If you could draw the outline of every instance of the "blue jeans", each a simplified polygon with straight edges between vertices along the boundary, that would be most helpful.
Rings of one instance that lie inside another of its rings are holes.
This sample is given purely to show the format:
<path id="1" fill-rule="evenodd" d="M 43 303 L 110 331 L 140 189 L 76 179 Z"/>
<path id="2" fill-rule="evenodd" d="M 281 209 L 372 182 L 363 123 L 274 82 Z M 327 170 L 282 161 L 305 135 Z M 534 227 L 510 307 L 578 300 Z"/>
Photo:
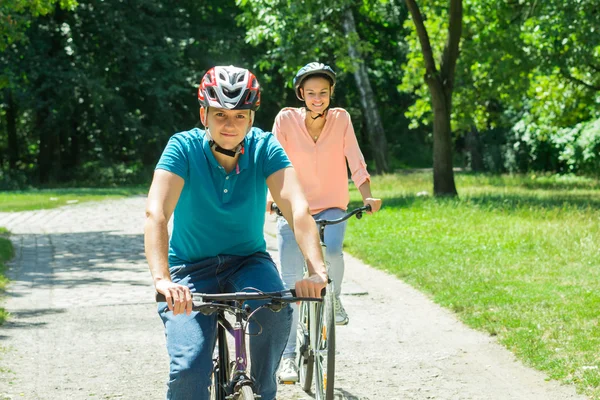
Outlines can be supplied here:
<path id="1" fill-rule="evenodd" d="M 216 341 L 216 314 L 208 316 L 195 312 L 173 316 L 164 302 L 158 304 L 158 312 L 164 323 L 167 348 L 170 358 L 170 376 L 166 398 L 173 400 L 202 400 L 210 398 L 208 390 L 211 382 L 212 357 Z M 235 256 L 225 255 L 209 258 L 195 264 L 170 267 L 172 281 L 188 286 L 192 292 L 203 293 L 236 292 L 251 287 L 266 291 L 279 291 L 285 289 L 278 270 L 268 253 L 259 252 L 249 256 Z M 274 400 L 276 395 L 277 385 L 275 374 L 290 331 L 292 314 L 289 306 L 278 312 L 273 312 L 265 308 L 255 314 L 249 325 L 251 374 L 256 381 L 257 389 L 263 400 Z M 265 301 L 248 301 L 253 310 Z M 263 327 L 260 335 L 255 334 Z"/>
<path id="2" fill-rule="evenodd" d="M 277 233 L 280 262 L 283 280 L 288 288 L 294 288 L 295 282 L 303 278 L 304 258 L 296 242 L 294 234 L 284 217 L 277 217 Z M 346 221 L 342 223 L 334 225 L 330 225 L 325 228 L 324 241 L 327 247 L 325 256 L 326 260 L 329 264 L 329 277 L 334 283 L 336 297 L 340 295 L 342 282 L 345 268 L 344 263 L 342 247 L 346 228 Z M 298 317 L 297 305 L 295 303 L 291 305 L 293 312 L 292 328 L 283 355 L 284 358 L 295 357 L 296 351 L 296 328 Z M 314 215 L 314 219 L 336 219 L 345 215 L 345 211 L 338 208 L 331 208 Z"/>

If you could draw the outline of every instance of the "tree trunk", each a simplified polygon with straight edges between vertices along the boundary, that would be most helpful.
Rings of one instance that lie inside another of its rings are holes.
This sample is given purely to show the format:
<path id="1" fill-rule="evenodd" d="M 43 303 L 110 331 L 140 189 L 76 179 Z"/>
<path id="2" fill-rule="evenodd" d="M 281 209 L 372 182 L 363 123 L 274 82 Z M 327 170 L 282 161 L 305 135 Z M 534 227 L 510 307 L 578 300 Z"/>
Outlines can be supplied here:
<path id="1" fill-rule="evenodd" d="M 47 118 L 47 113 L 43 112 L 46 110 L 39 110 L 36 115 L 36 122 L 35 124 L 36 130 L 39 134 L 38 172 L 38 179 L 41 184 L 49 183 L 51 174 L 49 173 L 53 170 L 54 148 L 54 131 L 43 125 Z"/>
<path id="2" fill-rule="evenodd" d="M 10 169 L 15 169 L 20 158 L 16 125 L 17 115 L 17 106 L 15 102 L 10 89 L 7 89 L 5 98 L 7 106 L 6 110 L 8 145 L 8 149 L 9 165 Z"/>
<path id="3" fill-rule="evenodd" d="M 470 167 L 473 172 L 481 172 L 485 170 L 485 166 L 483 156 L 483 148 L 481 138 L 479 133 L 475 127 L 472 127 L 470 131 L 467 132 L 465 140 L 466 142 L 466 148 L 469 153 L 470 157 Z"/>
<path id="4" fill-rule="evenodd" d="M 60 82 L 57 71 L 51 70 L 45 70 L 39 75 L 34 87 L 41 88 L 36 95 L 41 106 L 36 110 L 35 123 L 36 131 L 39 135 L 38 176 L 41 184 L 46 184 L 60 176 L 61 172 L 61 134 L 57 131 L 63 127 L 57 126 L 54 116 L 58 104 L 53 100 L 60 98 L 59 91 Z M 48 47 L 48 60 L 57 60 L 60 53 L 64 51 L 63 39 L 59 32 L 51 31 L 46 38 Z M 60 8 L 60 3 L 56 3 L 54 14 L 49 14 L 46 18 L 50 19 L 50 26 L 61 26 L 66 20 L 66 12 Z"/>
<path id="5" fill-rule="evenodd" d="M 80 162 L 80 133 L 78 130 L 78 121 L 74 118 L 71 123 L 71 130 L 68 162 L 67 167 L 73 169 L 79 166 Z"/>
<path id="6" fill-rule="evenodd" d="M 452 143 L 451 120 L 452 98 L 455 68 L 459 53 L 459 46 L 462 29 L 462 0 L 450 0 L 448 37 L 442 55 L 439 72 L 434 59 L 430 41 L 423 17 L 415 0 L 405 0 L 415 26 L 422 51 L 426 70 L 425 79 L 430 91 L 434 117 L 433 128 L 434 142 L 433 146 L 434 194 L 438 196 L 456 196 L 457 193 L 454 180 L 452 154 Z"/>
<path id="7" fill-rule="evenodd" d="M 455 185 L 453 170 L 451 128 L 451 105 L 449 100 L 445 94 L 444 88 L 437 78 L 433 77 L 427 80 L 430 89 L 434 116 L 433 127 L 433 162 L 434 194 L 438 196 L 457 196 L 457 191 Z"/>
<path id="8" fill-rule="evenodd" d="M 361 57 L 351 39 L 348 43 L 349 51 L 349 55 L 352 61 L 354 69 L 354 75 L 360 95 L 361 104 L 367 124 L 367 131 L 369 139 L 371 143 L 376 165 L 376 172 L 379 173 L 389 172 L 387 157 L 387 144 L 385 134 L 379 113 L 377 105 L 364 62 Z M 344 18 L 343 25 L 347 37 L 358 37 L 352 11 L 349 7 L 344 13 Z"/>

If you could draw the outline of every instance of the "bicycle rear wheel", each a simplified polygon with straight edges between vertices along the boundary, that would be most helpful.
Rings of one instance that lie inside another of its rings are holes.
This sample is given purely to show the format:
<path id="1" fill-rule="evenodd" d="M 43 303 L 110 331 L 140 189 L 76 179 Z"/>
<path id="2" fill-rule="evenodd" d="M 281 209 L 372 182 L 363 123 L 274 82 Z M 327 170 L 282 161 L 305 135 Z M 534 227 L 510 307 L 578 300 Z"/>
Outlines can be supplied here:
<path id="1" fill-rule="evenodd" d="M 212 377 L 212 383 L 210 389 L 210 400 L 226 400 L 227 393 L 225 388 L 229 381 L 230 375 L 230 370 L 229 351 L 227 346 L 226 333 L 225 329 L 220 325 L 218 325 L 217 342 L 218 350 L 217 348 L 218 358 L 214 360 L 214 365 Z"/>
<path id="2" fill-rule="evenodd" d="M 310 327 L 309 322 L 309 302 L 301 302 L 299 306 L 299 315 L 297 329 L 296 345 L 297 357 L 297 361 L 299 372 L 299 377 L 301 386 L 304 391 L 310 391 L 312 383 L 313 375 L 314 358 L 311 349 L 309 338 L 309 331 Z"/>
<path id="3" fill-rule="evenodd" d="M 315 380 L 315 396 L 316 400 L 334 400 L 335 368 L 335 307 L 334 302 L 335 300 L 333 282 L 328 287 L 319 318 L 319 328 L 317 334 L 317 345 L 315 351 L 315 358 L 314 362 L 315 366 L 314 376 Z"/>

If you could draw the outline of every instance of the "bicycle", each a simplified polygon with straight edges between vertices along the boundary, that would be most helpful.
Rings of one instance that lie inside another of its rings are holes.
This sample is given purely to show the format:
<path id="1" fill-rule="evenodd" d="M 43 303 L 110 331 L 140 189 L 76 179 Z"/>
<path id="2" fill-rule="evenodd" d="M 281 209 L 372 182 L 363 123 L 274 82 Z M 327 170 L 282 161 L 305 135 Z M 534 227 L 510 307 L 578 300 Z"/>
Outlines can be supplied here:
<path id="1" fill-rule="evenodd" d="M 255 392 L 255 382 L 250 373 L 247 362 L 246 339 L 248 323 L 254 314 L 263 308 L 267 308 L 274 312 L 282 310 L 287 304 L 300 301 L 305 302 L 321 302 L 322 298 L 296 297 L 295 289 L 276 292 L 263 292 L 253 288 L 243 289 L 255 291 L 212 294 L 192 293 L 193 310 L 208 316 L 217 312 L 217 347 L 213 361 L 212 384 L 209 390 L 211 400 L 258 400 L 262 397 Z M 270 300 L 253 311 L 249 306 L 244 304 L 247 300 Z M 227 332 L 234 338 L 234 358 L 230 358 L 230 352 L 227 341 Z M 166 302 L 164 295 L 156 293 L 156 302 Z M 233 324 L 226 319 L 226 313 L 232 314 L 236 318 Z"/>
<path id="2" fill-rule="evenodd" d="M 313 378 L 315 382 L 315 390 L 314 394 L 316 400 L 334 400 L 335 370 L 335 292 L 334 283 L 329 279 L 323 302 L 307 304 L 303 301 L 299 307 L 296 348 L 297 352 L 296 361 L 298 366 L 300 382 L 303 390 L 307 393 L 311 391 Z M 315 221 L 319 229 L 320 242 L 324 259 L 326 248 L 324 241 L 325 226 L 341 223 L 354 216 L 358 219 L 362 218 L 363 212 L 371 210 L 371 206 L 367 205 L 355 209 L 347 213 L 343 217 L 333 220 L 326 220 L 320 219 Z M 271 208 L 277 215 L 283 216 L 276 204 L 272 203 Z M 303 273 L 307 274 L 306 265 Z"/>

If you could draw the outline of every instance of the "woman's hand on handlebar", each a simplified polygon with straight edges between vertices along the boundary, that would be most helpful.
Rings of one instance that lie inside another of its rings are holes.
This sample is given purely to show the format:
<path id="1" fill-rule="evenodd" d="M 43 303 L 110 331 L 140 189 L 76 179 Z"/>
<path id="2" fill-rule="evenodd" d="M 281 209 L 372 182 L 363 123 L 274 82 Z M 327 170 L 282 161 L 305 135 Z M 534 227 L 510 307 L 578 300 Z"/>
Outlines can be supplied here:
<path id="1" fill-rule="evenodd" d="M 367 211 L 368 214 L 371 214 L 377 212 L 381 207 L 382 202 L 381 199 L 371 198 L 367 198 L 363 200 L 364 205 L 370 205 L 371 207 L 371 211 Z"/>
<path id="2" fill-rule="evenodd" d="M 190 289 L 186 286 L 178 284 L 168 280 L 160 280 L 155 285 L 155 290 L 165 296 L 168 309 L 173 312 L 174 315 L 185 313 L 189 316 L 191 314 L 193 305 Z"/>

